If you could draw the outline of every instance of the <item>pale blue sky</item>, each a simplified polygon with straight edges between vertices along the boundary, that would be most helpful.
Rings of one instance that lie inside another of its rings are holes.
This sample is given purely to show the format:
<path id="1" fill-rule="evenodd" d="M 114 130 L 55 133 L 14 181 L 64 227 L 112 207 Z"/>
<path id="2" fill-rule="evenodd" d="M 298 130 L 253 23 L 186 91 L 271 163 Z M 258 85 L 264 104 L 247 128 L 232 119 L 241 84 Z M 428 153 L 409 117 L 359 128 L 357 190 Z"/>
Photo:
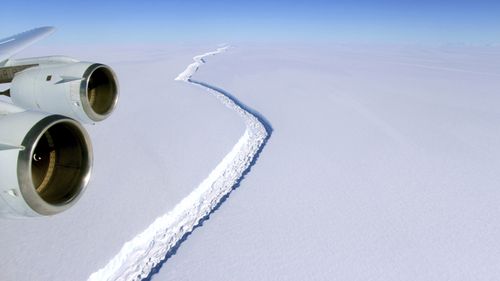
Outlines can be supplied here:
<path id="1" fill-rule="evenodd" d="M 500 1 L 481 0 L 475 1 L 432 1 L 428 0 L 414 1 L 401 0 L 371 1 L 367 0 L 355 1 L 344 0 L 338 1 L 304 1 L 300 0 L 286 1 L 230 1 L 226 0 L 210 1 L 154 1 L 150 0 L 134 1 L 98 1 L 94 0 L 78 1 L 21 1 L 2 2 L 2 16 L 0 20 L 0 38 L 5 36 L 38 26 L 52 25 L 58 27 L 58 34 L 48 43 L 56 44 L 70 40 L 75 43 L 97 41 L 105 43 L 112 42 L 122 44 L 134 42 L 177 42 L 210 40 L 217 41 L 313 41 L 399 43 L 429 43 L 433 44 L 450 43 L 471 43 L 475 44 L 500 43 Z"/>

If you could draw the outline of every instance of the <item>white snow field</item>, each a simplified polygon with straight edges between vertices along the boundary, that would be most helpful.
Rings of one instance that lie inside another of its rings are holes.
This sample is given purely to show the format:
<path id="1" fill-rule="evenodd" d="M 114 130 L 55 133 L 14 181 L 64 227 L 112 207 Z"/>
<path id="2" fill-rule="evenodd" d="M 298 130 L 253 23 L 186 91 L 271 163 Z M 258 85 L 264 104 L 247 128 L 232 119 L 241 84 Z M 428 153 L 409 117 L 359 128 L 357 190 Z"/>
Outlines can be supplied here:
<path id="1" fill-rule="evenodd" d="M 326 47 L 254 46 L 236 45 L 223 54 L 210 57 L 194 78 L 222 88 L 262 114 L 272 124 L 273 132 L 257 162 L 241 184 L 203 226 L 195 230 L 151 279 L 156 280 L 475 280 L 496 280 L 500 274 L 500 118 L 500 49 L 496 47 L 384 47 L 339 45 Z"/>
<path id="2" fill-rule="evenodd" d="M 492 280 L 500 276 L 500 174 L 500 47 L 443 46 L 439 47 L 407 46 L 339 45 L 319 46 L 312 44 L 299 46 L 234 44 L 231 48 L 217 50 L 217 46 L 137 46 L 133 48 L 76 49 L 70 52 L 61 48 L 58 53 L 108 63 L 116 70 L 121 83 L 121 98 L 118 110 L 110 119 L 89 129 L 93 141 L 96 161 L 92 181 L 81 201 L 65 213 L 50 218 L 0 221 L 0 280 L 135 280 L 145 277 L 151 280 Z M 45 56 L 55 50 L 40 50 Z M 203 222 L 191 232 L 201 218 Z"/>

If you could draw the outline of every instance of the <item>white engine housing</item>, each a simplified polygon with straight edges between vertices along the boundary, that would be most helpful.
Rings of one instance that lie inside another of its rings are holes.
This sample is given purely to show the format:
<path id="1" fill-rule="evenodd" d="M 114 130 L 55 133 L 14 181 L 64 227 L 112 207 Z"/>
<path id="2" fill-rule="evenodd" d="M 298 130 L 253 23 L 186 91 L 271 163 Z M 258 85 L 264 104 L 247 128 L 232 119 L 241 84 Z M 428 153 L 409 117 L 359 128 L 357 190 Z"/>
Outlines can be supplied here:
<path id="1" fill-rule="evenodd" d="M 0 202 L 0 217 L 31 217 L 53 215 L 61 212 L 72 206 L 81 196 L 90 178 L 92 166 L 92 147 L 88 135 L 83 127 L 75 120 L 59 115 L 52 115 L 31 111 L 23 111 L 0 116 L 0 132 L 2 132 L 0 143 L 9 145 L 10 149 L 6 148 L 0 149 Z"/>
<path id="2" fill-rule="evenodd" d="M 70 62 L 62 64 L 44 64 L 24 70 L 16 74 L 11 82 L 10 93 L 13 103 L 23 108 L 59 114 L 73 118 L 85 123 L 92 123 L 104 120 L 111 114 L 117 104 L 118 94 L 118 82 L 112 69 L 106 65 L 88 62 Z"/>

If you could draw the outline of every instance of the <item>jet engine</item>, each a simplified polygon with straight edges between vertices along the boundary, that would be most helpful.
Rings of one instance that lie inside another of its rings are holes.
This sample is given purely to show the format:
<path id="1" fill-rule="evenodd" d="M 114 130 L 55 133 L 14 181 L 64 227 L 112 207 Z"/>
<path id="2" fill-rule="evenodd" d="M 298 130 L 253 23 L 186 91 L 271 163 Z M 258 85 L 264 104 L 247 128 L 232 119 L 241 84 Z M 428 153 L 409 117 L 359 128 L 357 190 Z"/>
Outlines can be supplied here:
<path id="1" fill-rule="evenodd" d="M 26 69 L 16 74 L 11 81 L 10 94 L 13 103 L 23 108 L 59 114 L 73 118 L 85 123 L 92 123 L 104 120 L 111 114 L 117 103 L 118 95 L 118 85 L 116 77 L 112 69 L 106 65 L 88 62 L 73 62 L 64 64 L 44 64 Z"/>
<path id="2" fill-rule="evenodd" d="M 90 139 L 84 128 L 76 121 L 68 117 L 31 111 L 24 111 L 0 116 L 0 133 L 5 134 L 2 138 L 3 147 L 0 151 L 0 216 L 9 217 L 28 217 L 52 215 L 62 212 L 74 204 L 81 196 L 90 178 L 92 163 L 92 149 Z"/>

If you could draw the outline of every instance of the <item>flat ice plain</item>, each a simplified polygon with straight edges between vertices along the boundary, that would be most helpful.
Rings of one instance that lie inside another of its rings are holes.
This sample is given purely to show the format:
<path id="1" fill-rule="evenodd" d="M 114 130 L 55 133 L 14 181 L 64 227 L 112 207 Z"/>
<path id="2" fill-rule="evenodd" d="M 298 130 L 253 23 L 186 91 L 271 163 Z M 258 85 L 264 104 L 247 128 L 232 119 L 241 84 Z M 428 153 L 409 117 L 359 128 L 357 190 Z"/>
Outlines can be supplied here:
<path id="1" fill-rule="evenodd" d="M 238 187 L 201 227 L 196 228 L 150 279 L 158 280 L 491 280 L 500 275 L 500 203 L 500 106 L 500 48 L 456 46 L 430 47 L 412 46 L 396 47 L 336 45 L 327 47 L 309 46 L 256 46 L 236 44 L 224 53 L 209 58 L 192 78 L 221 88 L 264 116 L 273 127 L 273 133 L 257 161 Z M 198 47 L 146 47 L 96 52 L 75 50 L 73 54 L 61 48 L 60 53 L 107 63 L 116 69 L 121 83 L 121 98 L 119 110 L 107 121 L 89 129 L 94 145 L 96 161 L 91 185 L 79 203 L 66 213 L 47 219 L 12 221 L 2 219 L 0 231 L 0 280 L 85 280 L 117 254 L 123 245 L 172 208 L 204 179 L 231 149 L 246 129 L 238 117 L 202 89 L 174 80 L 196 56 L 217 49 L 209 45 Z"/>

